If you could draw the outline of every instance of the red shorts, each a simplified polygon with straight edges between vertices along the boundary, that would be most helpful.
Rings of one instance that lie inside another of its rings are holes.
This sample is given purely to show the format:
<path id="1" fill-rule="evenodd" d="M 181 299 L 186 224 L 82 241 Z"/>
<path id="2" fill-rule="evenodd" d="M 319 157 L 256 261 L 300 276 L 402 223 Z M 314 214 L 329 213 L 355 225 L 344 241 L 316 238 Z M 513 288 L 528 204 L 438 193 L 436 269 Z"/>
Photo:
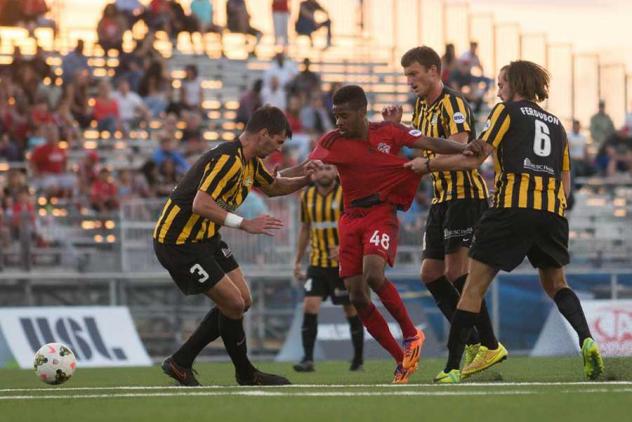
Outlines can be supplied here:
<path id="1" fill-rule="evenodd" d="M 399 224 L 394 206 L 388 204 L 382 204 L 369 208 L 353 208 L 345 210 L 339 222 L 339 267 L 341 279 L 361 274 L 363 270 L 363 257 L 367 255 L 378 255 L 384 258 L 390 266 L 394 265 L 397 247 Z"/>

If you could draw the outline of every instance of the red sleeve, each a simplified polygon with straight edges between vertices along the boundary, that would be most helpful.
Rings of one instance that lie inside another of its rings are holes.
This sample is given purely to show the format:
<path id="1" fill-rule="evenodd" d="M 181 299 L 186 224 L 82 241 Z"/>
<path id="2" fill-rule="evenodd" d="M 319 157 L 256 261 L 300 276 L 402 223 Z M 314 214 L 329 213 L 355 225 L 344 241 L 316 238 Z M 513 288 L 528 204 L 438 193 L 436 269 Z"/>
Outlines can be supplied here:
<path id="1" fill-rule="evenodd" d="M 412 145 L 414 141 L 418 140 L 422 135 L 421 131 L 417 129 L 409 127 L 399 124 L 392 124 L 391 129 L 391 133 L 393 137 L 394 144 L 398 146 L 408 146 Z"/>
<path id="2" fill-rule="evenodd" d="M 309 158 L 313 160 L 320 160 L 326 163 L 330 164 L 343 163 L 343 156 L 340 152 L 340 148 L 335 148 L 334 146 L 339 135 L 337 131 L 331 131 L 321 137 L 318 142 L 314 150 L 310 154 Z"/>

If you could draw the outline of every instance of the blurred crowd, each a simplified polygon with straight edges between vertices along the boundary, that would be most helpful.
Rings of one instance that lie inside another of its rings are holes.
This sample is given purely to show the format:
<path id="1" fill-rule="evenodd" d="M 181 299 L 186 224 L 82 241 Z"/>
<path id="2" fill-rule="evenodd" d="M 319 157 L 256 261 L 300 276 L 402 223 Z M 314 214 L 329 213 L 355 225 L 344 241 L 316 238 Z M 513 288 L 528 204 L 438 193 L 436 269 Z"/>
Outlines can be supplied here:
<path id="1" fill-rule="evenodd" d="M 222 127 L 209 117 L 203 106 L 205 99 L 203 81 L 195 60 L 184 68 L 184 76 L 175 82 L 164 58 L 155 47 L 155 32 L 163 30 L 174 43 L 180 33 L 219 33 L 219 42 L 224 31 L 244 33 L 252 55 L 263 33 L 250 25 L 250 16 L 243 0 L 226 1 L 227 29 L 215 24 L 213 4 L 210 0 L 192 0 L 185 10 L 178 0 L 153 0 L 145 5 L 137 0 L 116 0 L 105 7 L 97 27 L 98 42 L 107 56 L 108 51 L 116 49 L 117 65 L 109 70 L 108 77 L 96 77 L 82 40 L 78 41 L 74 49 L 62 57 L 59 68 L 50 67 L 49 53 L 38 47 L 34 54 L 27 57 L 15 46 L 11 63 L 0 68 L 0 162 L 11 163 L 4 175 L 0 192 L 0 215 L 3 238 L 10 237 L 24 221 L 39 218 L 38 207 L 61 204 L 72 212 L 114 216 L 122 203 L 131 199 L 166 197 L 190 166 L 211 145 L 204 135 L 207 130 L 222 131 Z M 283 150 L 270 156 L 266 163 L 271 171 L 294 165 L 304 160 L 318 138 L 336 126 L 331 110 L 332 96 L 340 83 L 324 83 L 307 57 L 298 63 L 285 55 L 288 39 L 289 1 L 271 0 L 278 52 L 259 78 L 241 93 L 234 123 L 239 129 L 260 105 L 270 104 L 285 110 L 294 134 L 292 141 L 285 144 Z M 628 116 L 625 127 L 616 129 L 606 111 L 606 104 L 601 101 L 587 131 L 575 120 L 567 133 L 575 177 L 598 175 L 609 176 L 632 173 L 632 115 Z M 458 56 L 453 45 L 447 45 L 442 60 L 442 77 L 445 84 L 463 93 L 483 121 L 487 111 L 493 80 L 487 76 L 478 56 L 476 43 L 472 42 L 468 50 Z M 31 31 L 41 24 L 55 29 L 55 23 L 48 18 L 46 2 L 0 0 L 0 14 L 7 24 L 24 25 Z M 316 0 L 301 1 L 295 32 L 310 37 L 322 28 L 326 49 L 331 43 L 331 21 L 327 12 Z M 424 180 L 410 212 L 400 215 L 405 231 L 418 236 L 432 194 L 430 183 Z M 126 163 L 113 165 L 108 159 L 109 140 L 129 140 L 133 152 Z M 148 29 L 131 49 L 123 49 L 123 35 L 141 20 Z M 253 192 L 241 211 L 245 216 L 265 212 L 265 204 L 258 192 Z M 149 154 L 135 147 L 132 141 L 147 138 L 153 141 L 154 149 Z M 99 142 L 89 149 L 84 141 L 88 132 L 95 134 Z M 490 181 L 494 169 L 484 167 L 483 172 Z M 10 9 L 14 14 L 1 13 Z"/>

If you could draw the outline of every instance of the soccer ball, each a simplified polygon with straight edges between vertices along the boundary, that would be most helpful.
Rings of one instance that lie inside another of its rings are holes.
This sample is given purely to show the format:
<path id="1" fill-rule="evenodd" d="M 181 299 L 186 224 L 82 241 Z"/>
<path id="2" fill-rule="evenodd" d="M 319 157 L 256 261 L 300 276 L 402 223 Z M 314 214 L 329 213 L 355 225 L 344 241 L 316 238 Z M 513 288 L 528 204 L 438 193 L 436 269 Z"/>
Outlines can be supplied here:
<path id="1" fill-rule="evenodd" d="M 58 385 L 63 383 L 70 379 L 76 368 L 76 359 L 74 353 L 66 346 L 61 343 L 48 343 L 40 348 L 35 354 L 34 359 L 34 369 L 36 374 L 39 379 L 48 384 Z"/>

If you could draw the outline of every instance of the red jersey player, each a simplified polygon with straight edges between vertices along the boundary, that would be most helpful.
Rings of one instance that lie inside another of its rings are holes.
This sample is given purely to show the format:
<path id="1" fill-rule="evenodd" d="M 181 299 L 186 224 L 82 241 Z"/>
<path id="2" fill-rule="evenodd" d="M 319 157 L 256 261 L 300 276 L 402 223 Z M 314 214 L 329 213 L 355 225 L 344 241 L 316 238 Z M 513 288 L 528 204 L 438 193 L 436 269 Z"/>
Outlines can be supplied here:
<path id="1" fill-rule="evenodd" d="M 344 212 L 339 222 L 339 260 L 340 276 L 344 279 L 351 301 L 364 325 L 372 336 L 391 354 L 397 363 L 393 383 L 407 383 L 411 374 L 416 370 L 425 336 L 423 332 L 415 327 L 394 285 L 384 277 L 386 263 L 393 266 L 396 254 L 399 223 L 396 214 L 397 209 L 409 209 L 421 178 L 402 166 L 407 160 L 397 155 L 403 146 L 426 149 L 442 154 L 464 153 L 465 145 L 450 141 L 424 137 L 420 131 L 390 122 L 369 123 L 367 119 L 367 98 L 361 86 L 349 85 L 341 88 L 334 94 L 333 107 L 337 129 L 325 134 L 309 157 L 337 166 L 343 191 Z M 404 339 L 403 350 L 391 333 L 385 320 L 370 300 L 368 286 L 379 296 L 384 306 L 400 325 Z"/>

